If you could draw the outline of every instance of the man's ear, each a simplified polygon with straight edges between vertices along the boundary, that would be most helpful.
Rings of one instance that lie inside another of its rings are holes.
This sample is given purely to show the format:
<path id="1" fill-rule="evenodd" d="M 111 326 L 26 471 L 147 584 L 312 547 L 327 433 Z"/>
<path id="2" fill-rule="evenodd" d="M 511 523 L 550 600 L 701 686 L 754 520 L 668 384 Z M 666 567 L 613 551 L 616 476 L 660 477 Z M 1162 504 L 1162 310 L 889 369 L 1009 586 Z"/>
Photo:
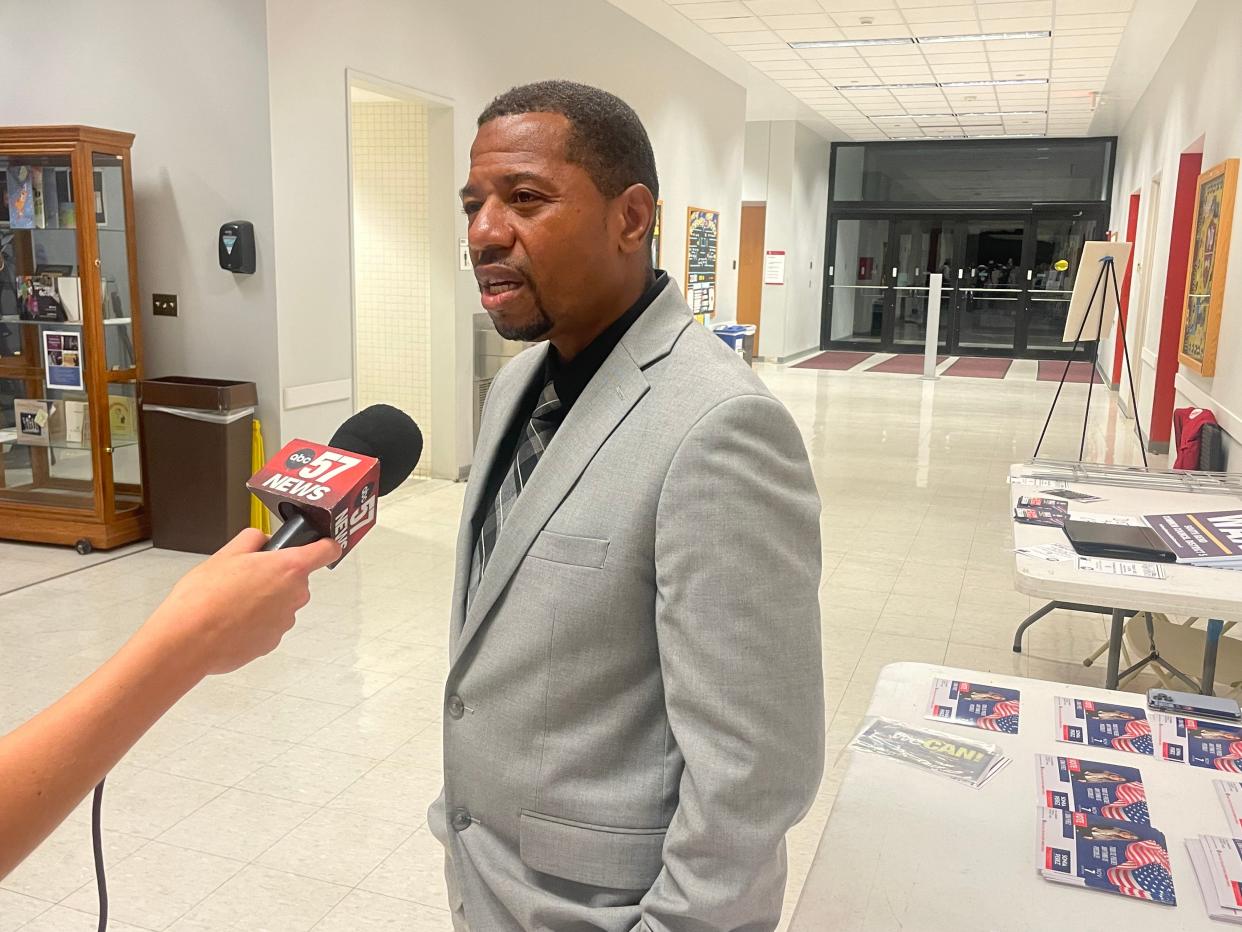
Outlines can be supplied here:
<path id="1" fill-rule="evenodd" d="M 634 184 L 618 195 L 614 202 L 621 226 L 620 249 L 627 255 L 648 249 L 648 235 L 654 221 L 655 209 L 655 200 L 650 190 L 643 184 Z"/>

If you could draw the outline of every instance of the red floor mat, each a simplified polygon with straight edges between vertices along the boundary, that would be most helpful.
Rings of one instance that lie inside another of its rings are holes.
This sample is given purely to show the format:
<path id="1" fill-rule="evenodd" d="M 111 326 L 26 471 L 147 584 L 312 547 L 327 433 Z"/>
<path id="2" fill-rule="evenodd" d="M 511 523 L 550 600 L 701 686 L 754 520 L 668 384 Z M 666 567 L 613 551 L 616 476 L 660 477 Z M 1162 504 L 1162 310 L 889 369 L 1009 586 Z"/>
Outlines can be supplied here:
<path id="1" fill-rule="evenodd" d="M 1004 379 L 1014 361 L 1008 358 L 990 357 L 963 357 L 954 363 L 942 374 L 947 376 L 998 379 Z"/>
<path id="2" fill-rule="evenodd" d="M 865 371 L 872 372 L 897 373 L 908 374 L 922 374 L 924 365 L 924 356 L 920 354 L 902 354 L 891 358 Z M 947 356 L 937 356 L 938 365 L 947 359 Z"/>
<path id="3" fill-rule="evenodd" d="M 1038 371 L 1037 380 L 1042 381 L 1060 381 L 1062 374 L 1065 370 L 1065 362 L 1053 360 L 1041 360 L 1038 364 Z M 1070 363 L 1070 368 L 1065 382 L 1088 383 L 1091 379 L 1092 368 L 1090 362 L 1077 361 Z"/>
<path id="4" fill-rule="evenodd" d="M 792 368 L 827 370 L 848 370 L 869 358 L 873 354 L 866 352 L 836 351 L 827 351 L 797 364 Z"/>

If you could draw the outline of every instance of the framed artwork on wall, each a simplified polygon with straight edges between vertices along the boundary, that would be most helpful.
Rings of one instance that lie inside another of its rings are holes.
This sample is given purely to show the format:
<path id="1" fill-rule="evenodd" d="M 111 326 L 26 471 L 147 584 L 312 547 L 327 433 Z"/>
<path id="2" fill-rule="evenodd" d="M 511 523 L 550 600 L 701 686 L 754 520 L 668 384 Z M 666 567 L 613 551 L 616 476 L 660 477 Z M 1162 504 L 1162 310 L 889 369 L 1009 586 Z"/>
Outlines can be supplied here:
<path id="1" fill-rule="evenodd" d="M 1223 304 L 1234 203 L 1237 187 L 1239 159 L 1229 159 L 1199 176 L 1196 191 L 1194 228 L 1190 251 L 1179 353 L 1179 361 L 1202 376 L 1215 375 L 1218 337 Z"/>

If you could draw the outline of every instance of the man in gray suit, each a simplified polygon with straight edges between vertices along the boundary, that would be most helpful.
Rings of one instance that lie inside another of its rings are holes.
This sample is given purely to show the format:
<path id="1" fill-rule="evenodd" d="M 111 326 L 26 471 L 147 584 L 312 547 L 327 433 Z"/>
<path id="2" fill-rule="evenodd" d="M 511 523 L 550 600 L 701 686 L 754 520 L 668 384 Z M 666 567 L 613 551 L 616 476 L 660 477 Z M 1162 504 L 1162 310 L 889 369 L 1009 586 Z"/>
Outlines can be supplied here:
<path id="1" fill-rule="evenodd" d="M 802 439 L 791 416 L 735 354 L 694 320 L 675 283 L 652 267 L 650 241 L 658 185 L 652 148 L 636 113 L 613 95 L 564 81 L 514 88 L 482 113 L 462 197 L 481 300 L 501 335 L 539 343 L 514 359 L 495 380 L 485 409 L 458 542 L 444 726 L 444 789 L 428 820 L 445 847 L 450 898 L 456 929 L 688 932 L 773 929 L 780 918 L 786 873 L 784 834 L 808 811 L 822 777 L 824 730 L 818 594 L 820 575 L 819 501 Z"/>

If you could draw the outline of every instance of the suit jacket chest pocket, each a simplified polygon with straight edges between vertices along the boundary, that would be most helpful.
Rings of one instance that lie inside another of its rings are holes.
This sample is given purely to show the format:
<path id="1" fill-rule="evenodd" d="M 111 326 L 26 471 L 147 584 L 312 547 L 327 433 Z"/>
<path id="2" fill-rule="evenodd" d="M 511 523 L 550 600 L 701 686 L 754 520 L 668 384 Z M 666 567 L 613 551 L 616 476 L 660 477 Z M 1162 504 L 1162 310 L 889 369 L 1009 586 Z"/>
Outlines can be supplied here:
<path id="1" fill-rule="evenodd" d="M 609 548 L 609 540 L 564 534 L 544 529 L 537 537 L 527 553 L 528 557 L 564 565 L 600 569 L 604 568 Z"/>

